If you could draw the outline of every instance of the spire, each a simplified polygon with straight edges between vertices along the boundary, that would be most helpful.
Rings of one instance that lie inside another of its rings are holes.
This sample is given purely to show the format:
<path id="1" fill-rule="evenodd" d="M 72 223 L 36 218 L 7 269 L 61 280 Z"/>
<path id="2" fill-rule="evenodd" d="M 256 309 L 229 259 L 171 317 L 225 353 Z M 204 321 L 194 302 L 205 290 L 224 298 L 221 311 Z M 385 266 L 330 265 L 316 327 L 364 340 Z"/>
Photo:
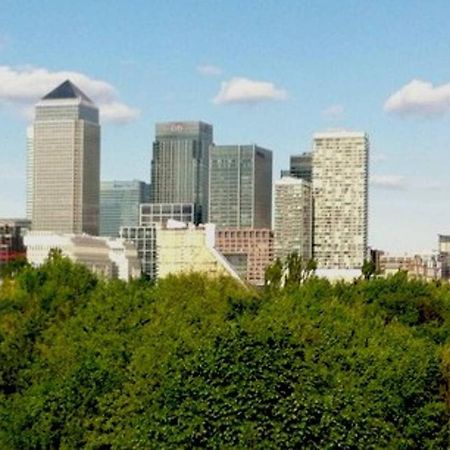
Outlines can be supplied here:
<path id="1" fill-rule="evenodd" d="M 77 98 L 84 100 L 90 103 L 93 103 L 91 99 L 69 80 L 66 80 L 56 88 L 43 97 L 42 100 L 64 99 Z"/>

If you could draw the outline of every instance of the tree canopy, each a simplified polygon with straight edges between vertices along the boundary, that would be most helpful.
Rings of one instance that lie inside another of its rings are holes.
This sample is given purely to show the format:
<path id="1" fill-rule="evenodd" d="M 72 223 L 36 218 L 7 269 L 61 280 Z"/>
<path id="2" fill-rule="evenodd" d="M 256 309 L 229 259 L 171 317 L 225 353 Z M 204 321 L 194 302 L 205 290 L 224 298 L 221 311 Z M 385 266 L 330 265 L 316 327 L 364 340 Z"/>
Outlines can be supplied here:
<path id="1" fill-rule="evenodd" d="M 93 448 L 244 448 L 447 449 L 449 441 L 450 375 L 450 287 L 446 284 L 410 281 L 401 273 L 386 279 L 375 278 L 334 285 L 310 275 L 301 281 L 293 279 L 282 289 L 278 284 L 260 293 L 245 289 L 229 278 L 212 279 L 197 273 L 163 279 L 153 284 L 143 280 L 128 282 L 99 280 L 84 267 L 75 264 L 56 253 L 40 268 L 18 267 L 5 278 L 0 289 L 0 448 L 14 449 Z M 291 260 L 292 274 L 299 262 Z"/>

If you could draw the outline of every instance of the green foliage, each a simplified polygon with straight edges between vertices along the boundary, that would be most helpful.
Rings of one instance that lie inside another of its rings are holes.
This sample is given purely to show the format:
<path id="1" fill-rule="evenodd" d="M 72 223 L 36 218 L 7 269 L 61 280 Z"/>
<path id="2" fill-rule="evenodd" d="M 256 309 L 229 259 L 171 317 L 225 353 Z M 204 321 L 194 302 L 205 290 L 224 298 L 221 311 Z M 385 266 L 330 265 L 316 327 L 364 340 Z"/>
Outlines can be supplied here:
<path id="1" fill-rule="evenodd" d="M 40 269 L 23 266 L 4 280 L 0 290 L 0 449 L 98 448 L 240 448 L 447 449 L 449 440 L 450 376 L 450 286 L 408 280 L 401 272 L 387 279 L 371 279 L 331 285 L 328 281 L 309 276 L 315 268 L 294 255 L 288 261 L 289 271 L 284 275 L 281 262 L 268 272 L 269 287 L 261 298 L 229 278 L 211 279 L 199 274 L 165 278 L 153 284 L 143 280 L 129 282 L 97 280 L 89 271 L 54 252 Z M 284 289 L 280 287 L 283 275 L 287 276 Z"/>

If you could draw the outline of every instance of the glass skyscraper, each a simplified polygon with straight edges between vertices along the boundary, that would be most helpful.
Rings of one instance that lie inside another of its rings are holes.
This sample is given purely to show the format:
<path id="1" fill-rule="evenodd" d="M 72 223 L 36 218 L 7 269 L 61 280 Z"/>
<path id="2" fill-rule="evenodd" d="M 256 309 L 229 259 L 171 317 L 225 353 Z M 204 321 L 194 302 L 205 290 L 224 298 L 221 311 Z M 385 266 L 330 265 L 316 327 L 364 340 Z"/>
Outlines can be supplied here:
<path id="1" fill-rule="evenodd" d="M 67 80 L 44 97 L 36 106 L 33 126 L 28 135 L 28 198 L 27 211 L 32 216 L 32 230 L 52 231 L 59 233 L 89 234 L 97 236 L 99 228 L 100 139 L 99 111 L 92 101 L 79 89 L 74 84 Z"/>
<path id="2" fill-rule="evenodd" d="M 272 152 L 255 145 L 222 145 L 218 146 L 211 146 L 210 150 L 209 173 L 209 221 L 216 224 L 220 228 L 228 227 L 271 228 L 272 180 Z"/>
<path id="3" fill-rule="evenodd" d="M 207 209 L 208 205 L 207 197 L 208 193 L 208 157 L 209 147 L 213 141 L 213 126 L 202 122 L 170 122 L 156 124 L 156 134 L 153 146 L 153 155 L 151 169 L 151 203 L 194 203 L 196 211 L 196 222 L 206 222 L 208 215 Z"/>
<path id="4" fill-rule="evenodd" d="M 136 180 L 130 181 L 102 181 L 100 193 L 100 235 L 105 236 L 118 236 L 121 226 L 127 226 L 131 227 L 139 225 L 139 219 L 140 203 L 148 203 L 150 195 L 150 186 L 144 182 Z"/>

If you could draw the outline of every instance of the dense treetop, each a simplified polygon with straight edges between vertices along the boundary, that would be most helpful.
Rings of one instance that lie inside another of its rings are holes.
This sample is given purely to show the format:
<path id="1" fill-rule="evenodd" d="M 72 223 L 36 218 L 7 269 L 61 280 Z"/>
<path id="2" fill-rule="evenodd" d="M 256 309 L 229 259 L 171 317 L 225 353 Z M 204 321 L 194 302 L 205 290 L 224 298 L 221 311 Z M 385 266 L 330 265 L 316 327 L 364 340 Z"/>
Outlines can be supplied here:
<path id="1" fill-rule="evenodd" d="M 261 292 L 243 288 L 230 278 L 211 279 L 199 274 L 165 278 L 154 284 L 144 281 L 123 282 L 99 280 L 84 268 L 56 254 L 40 269 L 16 266 L 0 287 L 0 449 L 54 448 L 240 448 L 447 449 L 449 444 L 450 370 L 450 286 L 445 284 L 408 281 L 403 272 L 387 279 L 374 279 L 334 285 L 311 276 L 282 288 L 273 285 Z"/>

